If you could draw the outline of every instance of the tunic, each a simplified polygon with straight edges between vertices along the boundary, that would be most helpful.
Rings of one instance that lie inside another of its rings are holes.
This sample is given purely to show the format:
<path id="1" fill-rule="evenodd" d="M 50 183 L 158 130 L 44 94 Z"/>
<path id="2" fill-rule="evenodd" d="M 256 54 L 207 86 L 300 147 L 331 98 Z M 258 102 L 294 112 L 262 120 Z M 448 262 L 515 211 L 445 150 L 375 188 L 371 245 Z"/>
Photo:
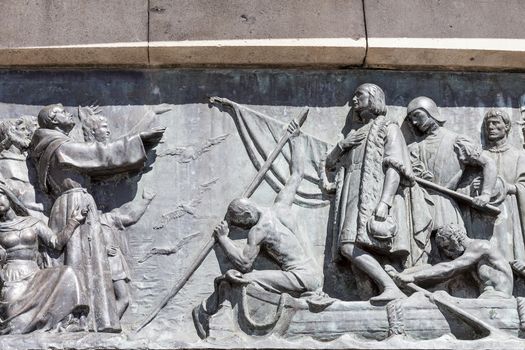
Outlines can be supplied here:
<path id="1" fill-rule="evenodd" d="M 123 280 L 129 283 L 131 274 L 129 266 L 126 260 L 124 252 L 127 252 L 127 241 L 123 235 L 124 226 L 118 215 L 110 212 L 106 213 L 100 215 L 102 228 L 104 236 L 106 247 L 116 247 L 116 255 L 108 257 L 113 281 Z"/>
<path id="2" fill-rule="evenodd" d="M 433 175 L 432 182 L 452 190 L 456 190 L 466 166 L 477 164 L 481 152 L 481 148 L 475 144 L 468 138 L 441 127 L 437 131 L 426 136 L 422 141 L 411 145 L 410 150 L 411 159 L 414 172 L 417 176 L 421 176 L 424 171 L 428 171 Z M 464 223 L 459 206 L 454 199 L 437 191 L 427 190 L 432 203 L 431 208 L 434 230 L 447 224 L 456 224 L 464 227 Z"/>
<path id="3" fill-rule="evenodd" d="M 75 207 L 90 208 L 86 222 L 76 229 L 62 254 L 54 254 L 55 263 L 62 263 L 73 268 L 80 280 L 83 296 L 90 307 L 88 322 L 90 329 L 98 331 L 115 332 L 120 331 L 120 322 L 118 318 L 110 268 L 98 210 L 93 198 L 86 190 L 89 186 L 90 176 L 103 176 L 140 169 L 143 165 L 146 158 L 144 147 L 139 136 L 125 137 L 106 144 L 96 142 L 88 143 L 72 141 L 68 136 L 54 130 L 38 129 L 33 136 L 31 154 L 37 162 L 37 168 L 40 184 L 44 190 L 51 193 L 56 199 L 51 210 L 49 225 L 54 232 L 62 230 Z"/>

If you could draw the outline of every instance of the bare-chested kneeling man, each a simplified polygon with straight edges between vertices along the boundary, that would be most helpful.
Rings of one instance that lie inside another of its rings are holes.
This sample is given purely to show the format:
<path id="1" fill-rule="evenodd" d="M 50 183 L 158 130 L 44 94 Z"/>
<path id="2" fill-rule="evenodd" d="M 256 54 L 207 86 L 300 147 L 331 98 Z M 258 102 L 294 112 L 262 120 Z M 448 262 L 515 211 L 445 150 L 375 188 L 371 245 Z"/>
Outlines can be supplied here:
<path id="1" fill-rule="evenodd" d="M 300 141 L 298 137 L 300 131 L 298 125 L 292 124 L 289 129 L 293 136 L 290 140 L 292 150 L 291 175 L 284 187 L 279 193 L 271 207 L 262 207 L 247 198 L 236 199 L 231 202 L 224 220 L 214 231 L 219 243 L 234 266 L 244 274 L 230 272 L 228 277 L 239 282 L 251 282 L 269 291 L 280 293 L 287 293 L 297 296 L 305 292 L 314 291 L 321 287 L 321 271 L 316 262 L 309 255 L 296 235 L 298 229 L 294 214 L 291 211 L 293 201 L 304 174 L 304 151 L 300 147 Z M 270 270 L 252 271 L 252 266 L 262 247 L 275 261 L 282 270 Z M 240 250 L 228 236 L 229 231 L 228 224 L 248 230 L 247 244 Z"/>
<path id="2" fill-rule="evenodd" d="M 436 238 L 437 243 L 444 253 L 453 260 L 448 262 L 444 262 L 413 272 L 406 270 L 394 278 L 405 283 L 413 282 L 440 281 L 445 280 L 459 273 L 475 268 L 480 286 L 480 294 L 479 298 L 511 298 L 513 289 L 513 277 L 511 267 L 500 251 L 491 246 L 489 240 L 473 239 L 467 237 L 465 230 L 457 225 L 449 224 L 441 228 L 437 231 Z"/>

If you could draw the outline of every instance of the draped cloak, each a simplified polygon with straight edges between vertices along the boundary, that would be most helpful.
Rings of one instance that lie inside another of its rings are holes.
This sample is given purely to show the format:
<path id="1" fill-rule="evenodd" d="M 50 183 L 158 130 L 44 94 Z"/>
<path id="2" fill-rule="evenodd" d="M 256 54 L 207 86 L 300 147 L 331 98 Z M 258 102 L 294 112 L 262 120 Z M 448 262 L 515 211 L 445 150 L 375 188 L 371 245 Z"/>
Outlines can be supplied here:
<path id="1" fill-rule="evenodd" d="M 262 164 L 274 148 L 283 132 L 284 123 L 269 116 L 246 107 L 225 98 L 214 98 L 214 103 L 231 108 L 231 114 L 248 155 L 255 168 L 259 170 Z M 399 252 L 405 255 L 409 250 L 410 258 L 406 261 L 408 266 L 425 263 L 430 249 L 430 238 L 431 220 L 427 205 L 421 189 L 416 183 L 410 186 L 401 186 L 403 193 L 394 199 L 405 207 L 404 211 L 408 216 L 404 217 L 401 223 L 408 231 L 403 232 L 402 247 Z M 300 137 L 304 137 L 306 148 L 305 175 L 294 199 L 294 203 L 305 208 L 313 208 L 325 206 L 330 204 L 320 187 L 321 180 L 320 173 L 324 172 L 322 160 L 333 145 L 303 131 Z M 329 225 L 333 228 L 329 232 L 333 234 L 331 253 L 334 260 L 339 259 L 338 248 L 341 229 L 346 216 L 347 208 L 353 213 L 357 210 L 359 199 L 359 182 L 353 183 L 349 189 L 350 178 L 344 175 L 353 170 L 355 178 L 360 179 L 361 160 L 352 165 L 340 160 L 337 165 L 336 185 L 337 189 L 333 207 L 333 220 Z M 290 161 L 290 152 L 285 146 L 266 174 L 265 180 L 277 193 L 284 187 Z M 391 121 L 386 121 L 383 115 L 379 120 L 390 125 L 388 129 L 395 129 L 396 137 L 387 139 L 403 150 L 403 160 L 398 163 L 394 162 L 397 158 L 388 156 L 389 146 L 384 164 L 382 159 L 378 159 L 378 163 L 374 165 L 381 169 L 379 176 L 383 179 L 382 167 L 390 161 L 398 165 L 403 178 L 403 171 L 410 169 L 410 163 L 408 159 L 405 141 L 397 125 Z M 370 147 L 383 154 L 384 150 L 384 144 Z M 383 134 L 377 141 L 380 143 L 386 140 Z M 369 211 L 376 208 L 366 207 L 367 215 Z M 400 164 L 406 164 L 407 168 L 403 170 Z M 375 185 L 382 187 L 382 180 Z M 347 185 L 343 186 L 346 178 Z M 411 243 L 406 243 L 407 238 Z"/>
<path id="2" fill-rule="evenodd" d="M 41 269 L 37 265 L 38 253 L 38 240 L 49 245 L 56 238 L 48 227 L 42 222 L 32 217 L 19 217 L 15 220 L 0 223 L 0 247 L 6 252 L 7 258 L 5 263 L 0 271 L 2 286 L 0 294 L 0 316 L 4 322 L 0 327 L 0 334 L 7 334 L 28 333 L 38 330 L 53 330 L 70 315 L 85 313 L 88 307 L 82 303 L 80 292 L 80 284 L 72 268 L 65 266 L 60 266 Z M 21 249 L 20 245 L 26 247 Z"/>
<path id="3" fill-rule="evenodd" d="M 35 170 L 32 163 L 28 162 L 25 154 L 16 153 L 8 149 L 0 152 L 0 173 L 7 186 L 13 191 L 26 207 L 32 216 L 36 217 L 46 223 L 48 220 L 44 213 L 45 208 L 50 207 L 49 199 L 37 188 L 30 181 L 33 177 Z"/>
<path id="4" fill-rule="evenodd" d="M 346 152 L 336 156 L 340 172 L 338 188 L 338 198 L 336 202 L 339 220 L 339 244 L 354 243 L 371 250 L 386 254 L 407 258 L 404 263 L 406 267 L 426 262 L 429 250 L 431 219 L 420 188 L 415 184 L 406 143 L 398 125 L 383 116 L 379 116 L 354 132 L 359 133 L 364 132 L 366 136 L 365 141 Z M 401 181 L 392 201 L 387 204 L 391 207 L 390 213 L 398 227 L 398 232 L 388 244 L 374 238 L 369 231 L 367 223 L 372 217 L 381 198 L 386 171 L 390 167 L 394 168 L 400 175 Z M 327 164 L 331 161 L 327 158 Z"/>
<path id="5" fill-rule="evenodd" d="M 431 181 L 436 184 L 455 191 L 467 165 L 477 165 L 481 152 L 481 148 L 468 138 L 441 127 L 436 132 L 426 136 L 424 139 L 414 144 L 409 147 L 412 164 L 415 174 L 419 176 L 425 171 L 430 172 L 433 176 Z M 440 192 L 427 189 L 430 202 L 434 229 L 441 227 L 447 224 L 455 224 L 464 227 L 464 221 L 462 217 L 460 208 L 456 200 Z"/>
<path id="6" fill-rule="evenodd" d="M 33 137 L 30 155 L 34 158 L 37 164 L 37 171 L 40 185 L 45 192 L 49 192 L 56 198 L 49 217 L 49 226 L 55 232 L 62 230 L 71 214 L 77 207 L 90 208 L 86 222 L 76 229 L 61 254 L 54 254 L 52 264 L 63 264 L 72 267 L 79 279 L 84 300 L 91 310 L 88 316 L 88 324 L 90 329 L 95 331 L 116 332 L 120 331 L 120 323 L 117 312 L 110 267 L 106 252 L 106 246 L 103 236 L 99 213 L 93 198 L 87 191 L 89 184 L 90 176 L 103 176 L 140 169 L 144 163 L 146 156 L 143 144 L 139 136 L 123 137 L 107 144 L 96 142 L 88 143 L 75 141 L 58 131 L 38 128 Z"/>

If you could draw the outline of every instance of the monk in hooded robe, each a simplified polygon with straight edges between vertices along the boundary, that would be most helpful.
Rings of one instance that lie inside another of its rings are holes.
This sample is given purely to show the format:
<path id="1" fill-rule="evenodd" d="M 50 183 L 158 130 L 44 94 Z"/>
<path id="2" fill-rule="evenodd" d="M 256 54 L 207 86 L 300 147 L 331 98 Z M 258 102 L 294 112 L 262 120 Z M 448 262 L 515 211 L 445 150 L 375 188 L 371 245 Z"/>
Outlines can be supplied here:
<path id="1" fill-rule="evenodd" d="M 53 257 L 74 269 L 81 283 L 83 297 L 91 309 L 87 321 L 87 327 L 91 330 L 102 332 L 117 332 L 121 330 L 113 288 L 110 266 L 103 237 L 99 213 L 94 199 L 87 191 L 91 176 L 102 176 L 142 169 L 146 158 L 145 146 L 156 145 L 162 136 L 165 129 L 154 129 L 134 136 L 124 137 L 108 143 L 92 142 L 74 142 L 68 135 L 75 125 L 72 115 L 66 111 L 61 104 L 43 107 L 38 116 L 39 128 L 35 133 L 32 140 L 31 155 L 36 160 L 39 183 L 43 190 L 50 193 L 55 199 L 49 218 L 49 226 L 54 231 L 58 231 L 66 225 L 66 220 L 76 207 L 90 208 L 86 222 L 78 227 L 64 249 L 63 254 L 58 254 Z"/>

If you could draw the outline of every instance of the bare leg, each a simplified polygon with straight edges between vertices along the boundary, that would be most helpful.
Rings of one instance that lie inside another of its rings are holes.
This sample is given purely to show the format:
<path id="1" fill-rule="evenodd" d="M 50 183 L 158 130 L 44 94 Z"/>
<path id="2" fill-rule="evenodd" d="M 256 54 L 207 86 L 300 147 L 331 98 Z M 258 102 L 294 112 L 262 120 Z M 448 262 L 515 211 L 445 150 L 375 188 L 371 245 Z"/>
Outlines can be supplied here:
<path id="1" fill-rule="evenodd" d="M 117 312 L 119 316 L 119 320 L 122 317 L 129 305 L 130 298 L 130 294 L 128 284 L 125 280 L 118 280 L 113 283 L 116 298 L 117 306 Z"/>
<path id="2" fill-rule="evenodd" d="M 344 243 L 341 247 L 341 253 L 357 267 L 374 280 L 382 292 L 381 294 L 370 299 L 372 301 L 388 301 L 406 297 L 406 295 L 400 290 L 392 279 L 373 256 L 367 252 L 351 243 Z"/>

